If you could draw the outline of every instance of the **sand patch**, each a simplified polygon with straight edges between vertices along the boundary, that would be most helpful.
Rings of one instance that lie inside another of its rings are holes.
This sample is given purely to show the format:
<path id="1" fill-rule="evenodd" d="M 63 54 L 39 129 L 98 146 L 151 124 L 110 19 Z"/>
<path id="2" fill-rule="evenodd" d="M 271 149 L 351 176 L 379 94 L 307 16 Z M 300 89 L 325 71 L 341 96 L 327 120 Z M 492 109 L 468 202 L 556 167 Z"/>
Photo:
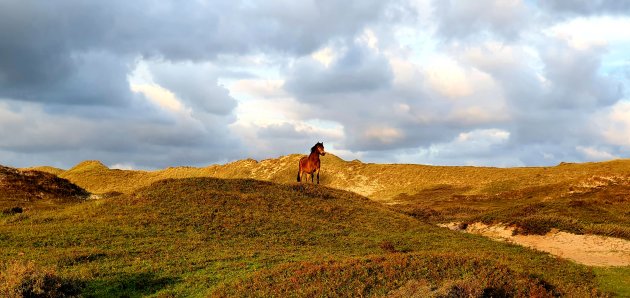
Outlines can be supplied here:
<path id="1" fill-rule="evenodd" d="M 514 228 L 503 225 L 486 225 L 482 223 L 476 223 L 465 226 L 459 223 L 451 223 L 447 224 L 440 224 L 439 226 L 474 234 L 486 236 L 495 240 L 517 244 L 546 252 L 559 257 L 569 259 L 581 264 L 592 266 L 626 266 L 630 265 L 630 241 L 623 239 L 594 235 L 579 235 L 553 230 L 545 235 L 513 235 Z"/>

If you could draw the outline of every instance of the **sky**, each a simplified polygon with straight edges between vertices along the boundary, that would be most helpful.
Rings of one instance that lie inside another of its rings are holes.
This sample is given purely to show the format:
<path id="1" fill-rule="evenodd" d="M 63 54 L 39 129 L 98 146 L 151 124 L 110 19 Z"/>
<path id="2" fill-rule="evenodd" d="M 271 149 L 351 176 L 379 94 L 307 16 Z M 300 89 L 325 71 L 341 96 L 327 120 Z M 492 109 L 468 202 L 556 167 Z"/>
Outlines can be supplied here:
<path id="1" fill-rule="evenodd" d="M 327 151 L 348 160 L 358 159 L 364 162 L 494 166 L 544 166 L 567 162 L 596 161 L 630 157 L 630 0 L 480 0 L 470 1 L 432 0 L 221 0 L 161 1 L 0 0 L 0 164 L 19 167 L 46 165 L 68 168 L 84 160 L 98 160 L 115 169 L 154 169 L 172 166 L 202 166 L 247 158 L 264 159 L 295 153 L 307 154 L 315 142 L 323 141 Z"/>

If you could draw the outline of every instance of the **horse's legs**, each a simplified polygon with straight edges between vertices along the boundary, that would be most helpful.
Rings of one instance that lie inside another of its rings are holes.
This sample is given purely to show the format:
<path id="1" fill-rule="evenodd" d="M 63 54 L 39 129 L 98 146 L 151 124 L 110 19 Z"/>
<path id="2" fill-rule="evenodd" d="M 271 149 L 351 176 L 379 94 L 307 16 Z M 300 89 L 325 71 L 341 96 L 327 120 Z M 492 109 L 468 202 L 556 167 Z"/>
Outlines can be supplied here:
<path id="1" fill-rule="evenodd" d="M 320 171 L 318 168 L 317 173 L 317 184 L 321 183 L 320 182 L 320 180 L 319 175 Z"/>

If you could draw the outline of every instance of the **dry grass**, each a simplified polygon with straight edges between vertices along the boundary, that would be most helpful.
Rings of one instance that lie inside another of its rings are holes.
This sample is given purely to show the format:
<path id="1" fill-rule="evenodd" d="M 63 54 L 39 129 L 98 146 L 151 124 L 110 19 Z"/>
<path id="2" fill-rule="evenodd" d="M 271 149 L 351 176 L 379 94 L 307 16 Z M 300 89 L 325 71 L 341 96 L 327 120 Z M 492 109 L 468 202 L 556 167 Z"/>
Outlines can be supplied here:
<path id="1" fill-rule="evenodd" d="M 50 268 L 41 268 L 37 266 L 32 262 L 23 263 L 21 262 L 10 262 L 0 274 L 0 296 L 8 298 L 33 297 L 77 297 L 80 293 L 81 284 L 76 281 L 60 278 L 55 270 Z"/>
<path id="2" fill-rule="evenodd" d="M 85 200 L 89 194 L 88 192 L 67 180 L 52 174 L 33 170 L 20 170 L 8 167 L 0 166 L 0 210 L 3 210 L 5 214 L 10 214 L 21 213 L 25 207 L 43 207 L 55 205 L 57 203 L 62 203 L 79 202 Z M 14 212 L 21 208 L 21 212 Z"/>
<path id="3" fill-rule="evenodd" d="M 50 166 L 39 166 L 35 167 L 25 168 L 25 170 L 32 170 L 37 171 L 44 172 L 56 175 L 58 176 L 62 174 L 65 170 L 58 168 L 57 168 Z"/>
<path id="4" fill-rule="evenodd" d="M 382 297 L 386 295 L 393 297 L 555 297 L 559 296 L 580 297 L 596 297 L 602 294 L 580 285 L 570 289 L 561 290 L 534 276 L 515 272 L 508 267 L 489 260 L 445 254 L 387 254 L 389 255 L 320 263 L 303 262 L 280 266 L 257 273 L 253 277 L 223 286 L 216 290 L 213 296 L 224 297 L 250 296 L 255 297 L 282 297 L 292 295 L 307 297 Z"/>
<path id="5" fill-rule="evenodd" d="M 498 286 L 502 280 L 523 281 L 501 288 L 516 293 L 531 293 L 541 284 L 549 293 L 594 293 L 600 296 L 591 269 L 529 250 L 438 228 L 397 212 L 359 195 L 320 186 L 292 184 L 285 185 L 253 180 L 227 180 L 210 178 L 165 179 L 131 193 L 75 204 L 66 204 L 55 210 L 35 210 L 19 222 L 0 221 L 0 262 L 35 260 L 40 267 L 57 267 L 60 278 L 84 281 L 83 295 L 100 297 L 174 296 L 241 295 L 251 287 L 261 293 L 289 292 L 295 296 L 306 296 L 324 285 L 339 286 L 338 295 L 382 295 L 396 290 L 413 280 L 427 280 L 446 293 L 463 289 L 464 293 L 479 293 Z M 283 283 L 297 271 L 303 272 L 295 275 L 301 285 L 313 284 L 301 290 L 295 283 Z M 478 275 L 484 279 L 466 279 Z"/>
<path id="6" fill-rule="evenodd" d="M 165 292 L 198 294 L 225 283 L 246 283 L 252 272 L 260 268 L 271 270 L 278 265 L 315 260 L 342 262 L 361 256 L 406 252 L 412 254 L 434 251 L 451 253 L 455 250 L 468 250 L 464 255 L 484 260 L 505 259 L 501 264 L 518 274 L 533 274 L 564 292 L 581 281 L 588 283 L 594 278 L 579 272 L 576 279 L 566 280 L 567 270 L 566 265 L 548 264 L 525 251 L 453 235 L 449 231 L 433 230 L 429 225 L 451 221 L 513 224 L 519 227 L 518 232 L 541 234 L 553 228 L 575 233 L 591 233 L 630 239 L 630 160 L 524 168 L 450 167 L 394 164 L 390 165 L 345 161 L 329 154 L 322 158 L 321 185 L 355 192 L 376 201 L 390 204 L 389 209 L 359 196 L 327 188 L 294 184 L 299 154 L 261 161 L 245 160 L 202 168 L 182 167 L 153 171 L 135 171 L 113 170 L 96 161 L 87 161 L 58 174 L 104 199 L 87 203 L 87 214 L 85 207 L 65 207 L 64 215 L 16 214 L 4 220 L 10 226 L 33 224 L 41 229 L 38 236 L 15 238 L 36 245 L 95 242 L 88 251 L 99 250 L 116 242 L 114 251 L 105 252 L 106 257 L 88 263 L 105 263 L 120 267 L 113 276 L 88 278 L 102 281 L 90 283 L 89 293 L 125 293 L 124 287 L 136 288 L 135 293 Z M 114 256 L 131 250 L 117 245 L 124 243 L 153 264 L 175 268 L 194 267 L 192 276 L 182 277 L 182 272 L 160 273 L 139 269 Z M 465 284 L 477 284 L 473 279 L 460 284 L 458 278 L 445 277 L 442 284 L 431 284 L 429 291 L 433 296 L 448 295 L 452 289 L 466 288 Z M 47 229 L 64 227 L 76 223 L 87 234 L 69 239 L 52 241 Z M 165 258 L 176 265 L 166 264 L 152 254 L 181 256 L 181 247 L 199 250 L 185 259 L 197 265 Z M 423 291 L 423 277 L 395 286 Z M 202 253 L 237 261 L 210 265 Z M 132 239 L 143 239 L 139 245 L 120 239 L 111 226 L 117 227 Z M 256 179 L 270 182 L 212 180 L 206 177 L 237 179 Z M 152 286 L 139 289 L 136 283 L 146 283 Z M 121 276 L 133 282 L 129 285 L 120 280 Z M 181 242 L 177 244 L 169 243 L 168 237 Z M 109 241 L 105 242 L 94 240 L 102 236 Z M 84 268 L 82 263 L 71 267 Z M 387 291 L 397 290 L 388 286 Z"/>
<path id="7" fill-rule="evenodd" d="M 630 172 L 630 160 L 619 160 L 599 163 L 565 164 L 553 167 L 507 168 L 407 165 L 403 164 L 371 164 L 358 161 L 345 161 L 331 154 L 322 157 L 322 168 L 321 181 L 322 185 L 355 192 L 375 200 L 389 202 L 400 199 L 399 196 L 406 194 L 412 197 L 438 199 L 442 196 L 452 197 L 453 193 L 463 197 L 508 195 L 520 197 L 531 195 L 531 191 L 547 186 L 556 191 L 572 192 L 592 190 L 602 186 L 625 183 Z M 185 167 L 170 168 L 154 171 L 130 171 L 109 169 L 97 161 L 85 161 L 59 175 L 94 193 L 103 193 L 113 191 L 128 193 L 162 179 L 175 178 L 208 177 L 235 179 L 254 179 L 282 183 L 294 183 L 300 155 L 294 154 L 272 159 L 258 161 L 251 159 L 242 160 L 222 165 L 214 165 L 203 168 Z"/>

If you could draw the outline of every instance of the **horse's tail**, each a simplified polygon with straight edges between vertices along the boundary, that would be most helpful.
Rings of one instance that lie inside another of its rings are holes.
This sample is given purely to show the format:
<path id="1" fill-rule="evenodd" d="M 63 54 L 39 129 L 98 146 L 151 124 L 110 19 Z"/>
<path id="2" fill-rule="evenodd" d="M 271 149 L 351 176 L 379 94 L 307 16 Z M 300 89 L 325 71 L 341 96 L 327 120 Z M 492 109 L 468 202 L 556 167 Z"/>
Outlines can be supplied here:
<path id="1" fill-rule="evenodd" d="M 300 171 L 301 173 L 301 163 L 299 162 L 298 166 L 297 181 L 297 182 L 301 182 Z"/>

